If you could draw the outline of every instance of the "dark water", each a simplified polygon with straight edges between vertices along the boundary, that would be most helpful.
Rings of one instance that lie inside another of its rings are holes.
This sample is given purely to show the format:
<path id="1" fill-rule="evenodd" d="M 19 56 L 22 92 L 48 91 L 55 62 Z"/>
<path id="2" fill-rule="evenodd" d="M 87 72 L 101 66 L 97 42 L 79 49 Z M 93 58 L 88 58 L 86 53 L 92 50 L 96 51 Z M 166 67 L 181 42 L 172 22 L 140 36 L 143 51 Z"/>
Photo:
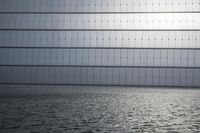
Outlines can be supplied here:
<path id="1" fill-rule="evenodd" d="M 128 132 L 183 132 L 187 133 L 192 132 L 200 132 L 200 90 L 196 89 L 184 89 L 150 88 L 104 87 L 77 87 L 73 86 L 63 87 L 51 87 L 45 86 L 10 87 L 1 86 L 0 93 L 0 133 L 9 133 L 16 132 L 18 133 L 39 132 L 43 133 L 48 132 L 84 133 L 103 132 L 123 133 Z"/>

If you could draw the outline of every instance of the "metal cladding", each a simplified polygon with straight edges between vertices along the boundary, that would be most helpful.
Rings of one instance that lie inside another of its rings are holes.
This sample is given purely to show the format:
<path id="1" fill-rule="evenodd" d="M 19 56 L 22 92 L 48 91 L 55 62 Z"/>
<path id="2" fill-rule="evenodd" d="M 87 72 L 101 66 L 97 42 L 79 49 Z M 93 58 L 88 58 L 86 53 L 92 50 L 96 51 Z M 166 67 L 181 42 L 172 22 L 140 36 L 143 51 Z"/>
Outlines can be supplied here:
<path id="1" fill-rule="evenodd" d="M 70 85 L 122 85 L 145 86 L 196 87 L 200 87 L 200 4 L 198 0 L 189 1 L 181 0 L 171 0 L 163 2 L 159 0 L 136 0 L 138 1 L 128 0 L 16 0 L 0 0 L 0 84 L 31 84 Z"/>

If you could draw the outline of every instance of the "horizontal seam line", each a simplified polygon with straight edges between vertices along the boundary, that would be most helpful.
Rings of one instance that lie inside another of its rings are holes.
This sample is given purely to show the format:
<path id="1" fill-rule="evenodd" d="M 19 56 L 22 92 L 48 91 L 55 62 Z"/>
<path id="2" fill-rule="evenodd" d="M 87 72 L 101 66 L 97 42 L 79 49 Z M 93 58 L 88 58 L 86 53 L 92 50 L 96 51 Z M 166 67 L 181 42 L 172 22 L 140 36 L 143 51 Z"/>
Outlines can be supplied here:
<path id="1" fill-rule="evenodd" d="M 200 69 L 200 67 L 177 67 L 173 66 L 175 67 L 171 66 L 108 66 L 92 65 L 14 65 L 4 64 L 0 64 L 0 67 L 5 67 L 3 66 L 8 67 L 92 67 L 107 68 L 162 68 L 177 69 Z"/>
<path id="2" fill-rule="evenodd" d="M 0 31 L 200 31 L 200 29 L 0 29 Z"/>
<path id="3" fill-rule="evenodd" d="M 0 12 L 0 14 L 154 14 L 159 13 L 157 14 L 168 13 L 200 13 L 200 11 L 164 11 L 162 12 Z"/>
<path id="4" fill-rule="evenodd" d="M 161 47 L 157 48 L 153 48 L 149 47 L 150 48 L 146 47 L 147 48 L 143 47 L 22 47 L 8 46 L 9 47 L 0 46 L 0 49 L 156 49 L 154 50 L 159 49 L 157 50 L 168 49 L 183 50 L 200 50 L 200 48 L 159 48 Z"/>

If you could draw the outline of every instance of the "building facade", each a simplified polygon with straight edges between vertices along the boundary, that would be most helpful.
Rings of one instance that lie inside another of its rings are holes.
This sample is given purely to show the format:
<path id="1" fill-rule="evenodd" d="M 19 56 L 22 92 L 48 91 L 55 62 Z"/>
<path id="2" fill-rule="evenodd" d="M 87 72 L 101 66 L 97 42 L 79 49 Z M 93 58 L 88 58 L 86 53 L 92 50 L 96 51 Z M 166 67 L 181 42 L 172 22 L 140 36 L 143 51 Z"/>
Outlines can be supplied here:
<path id="1" fill-rule="evenodd" d="M 36 84 L 79 85 L 122 85 L 145 86 L 161 86 L 184 87 L 200 87 L 200 4 L 199 0 L 188 1 L 186 0 L 167 0 L 161 2 L 160 0 L 0 0 L 0 84 Z"/>

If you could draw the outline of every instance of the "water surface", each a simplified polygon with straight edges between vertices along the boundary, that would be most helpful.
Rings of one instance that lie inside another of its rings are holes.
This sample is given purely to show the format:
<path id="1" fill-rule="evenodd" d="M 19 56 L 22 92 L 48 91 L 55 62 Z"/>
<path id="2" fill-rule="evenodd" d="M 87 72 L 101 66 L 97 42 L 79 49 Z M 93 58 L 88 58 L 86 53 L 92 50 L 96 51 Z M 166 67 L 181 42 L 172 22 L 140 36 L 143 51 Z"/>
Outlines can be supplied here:
<path id="1" fill-rule="evenodd" d="M 200 90 L 196 89 L 189 89 L 153 88 L 145 88 L 123 87 L 91 87 L 67 86 L 1 86 L 0 93 L 0 133 L 10 133 L 14 132 L 18 133 L 39 132 L 43 133 L 48 132 L 84 133 L 103 132 L 123 133 L 142 132 L 186 132 L 184 133 L 193 132 L 200 132 Z"/>

